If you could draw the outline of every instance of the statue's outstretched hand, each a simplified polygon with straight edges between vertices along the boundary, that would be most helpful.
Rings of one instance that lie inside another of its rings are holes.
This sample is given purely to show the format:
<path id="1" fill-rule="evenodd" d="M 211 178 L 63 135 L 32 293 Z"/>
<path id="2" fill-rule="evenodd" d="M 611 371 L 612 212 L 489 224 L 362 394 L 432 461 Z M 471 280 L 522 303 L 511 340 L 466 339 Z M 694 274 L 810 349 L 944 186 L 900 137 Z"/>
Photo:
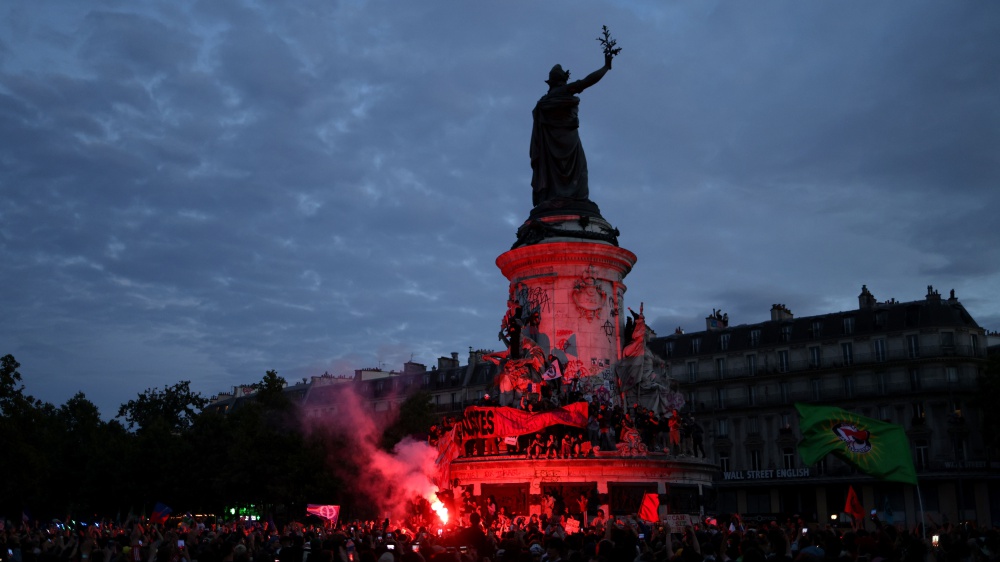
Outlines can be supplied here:
<path id="1" fill-rule="evenodd" d="M 609 54 L 605 54 L 605 67 L 610 70 L 612 67 L 612 63 L 613 55 Z"/>

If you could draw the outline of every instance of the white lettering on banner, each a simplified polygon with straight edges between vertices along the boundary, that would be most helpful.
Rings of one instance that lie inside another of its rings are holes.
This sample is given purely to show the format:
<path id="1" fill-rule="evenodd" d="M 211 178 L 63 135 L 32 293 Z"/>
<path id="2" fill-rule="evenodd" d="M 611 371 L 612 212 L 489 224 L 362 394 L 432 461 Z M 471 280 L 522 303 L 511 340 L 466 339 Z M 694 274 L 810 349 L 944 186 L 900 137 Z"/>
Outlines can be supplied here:
<path id="1" fill-rule="evenodd" d="M 672 532 L 679 532 L 683 530 L 685 526 L 692 524 L 690 516 L 686 514 L 668 514 L 663 516 L 663 521 L 670 525 Z"/>

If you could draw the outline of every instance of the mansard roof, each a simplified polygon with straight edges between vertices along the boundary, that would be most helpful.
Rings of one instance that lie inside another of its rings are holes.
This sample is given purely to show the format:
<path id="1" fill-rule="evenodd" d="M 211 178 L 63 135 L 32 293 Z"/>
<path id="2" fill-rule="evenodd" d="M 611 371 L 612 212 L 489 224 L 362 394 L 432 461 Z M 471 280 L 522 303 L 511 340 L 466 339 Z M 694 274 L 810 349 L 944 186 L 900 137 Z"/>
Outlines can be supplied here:
<path id="1" fill-rule="evenodd" d="M 957 298 L 941 299 L 937 294 L 929 294 L 925 300 L 905 302 L 890 301 L 859 309 L 805 317 L 766 321 L 755 324 L 746 324 L 719 329 L 670 335 L 652 339 L 649 343 L 650 349 L 659 356 L 675 359 L 717 353 L 728 353 L 784 345 L 792 345 L 850 336 L 859 337 L 912 330 L 952 328 L 981 329 Z M 845 333 L 844 322 L 846 318 L 854 318 L 852 333 Z M 722 350 L 721 334 L 729 334 L 728 347 Z M 699 351 L 695 354 L 691 341 L 700 337 Z M 672 353 L 667 353 L 668 342 L 674 342 Z M 757 343 L 753 345 L 752 334 L 758 330 Z"/>

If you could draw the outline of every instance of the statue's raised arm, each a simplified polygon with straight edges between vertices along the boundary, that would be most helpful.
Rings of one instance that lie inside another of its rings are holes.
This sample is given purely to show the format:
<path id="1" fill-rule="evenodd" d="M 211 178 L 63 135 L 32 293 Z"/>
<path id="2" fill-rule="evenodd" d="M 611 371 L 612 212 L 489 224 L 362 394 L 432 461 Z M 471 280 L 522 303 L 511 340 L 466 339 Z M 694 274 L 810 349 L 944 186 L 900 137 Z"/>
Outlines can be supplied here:
<path id="1" fill-rule="evenodd" d="M 580 100 L 576 95 L 601 80 L 610 69 L 612 59 L 621 49 L 617 47 L 604 27 L 604 38 L 598 38 L 604 47 L 605 65 L 579 81 L 569 82 L 570 73 L 557 63 L 549 72 L 548 91 L 538 102 L 533 111 L 533 126 L 530 149 L 532 171 L 533 205 L 537 206 L 552 200 L 570 200 L 589 201 L 589 187 L 586 157 L 580 142 L 578 108 Z"/>
<path id="2" fill-rule="evenodd" d="M 573 94 L 579 93 L 600 81 L 611 67 L 610 61 L 610 57 L 606 57 L 605 65 L 582 79 L 565 85 L 568 91 Z M 553 73 L 550 70 L 550 81 Z M 566 79 L 568 79 L 568 71 L 566 71 Z M 552 88 L 550 84 L 550 93 Z"/>

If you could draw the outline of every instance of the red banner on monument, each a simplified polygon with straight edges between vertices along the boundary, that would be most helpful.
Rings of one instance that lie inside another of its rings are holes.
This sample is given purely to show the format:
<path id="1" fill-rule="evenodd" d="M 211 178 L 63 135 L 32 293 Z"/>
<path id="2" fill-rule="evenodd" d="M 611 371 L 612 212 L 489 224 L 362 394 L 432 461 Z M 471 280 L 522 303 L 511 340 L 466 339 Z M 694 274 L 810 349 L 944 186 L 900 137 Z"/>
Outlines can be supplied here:
<path id="1" fill-rule="evenodd" d="M 558 424 L 584 428 L 588 420 L 588 402 L 577 402 L 567 406 L 535 413 L 508 407 L 483 407 L 473 406 L 466 409 L 461 424 L 465 439 L 475 438 L 519 436 L 540 431 L 547 427 Z"/>

